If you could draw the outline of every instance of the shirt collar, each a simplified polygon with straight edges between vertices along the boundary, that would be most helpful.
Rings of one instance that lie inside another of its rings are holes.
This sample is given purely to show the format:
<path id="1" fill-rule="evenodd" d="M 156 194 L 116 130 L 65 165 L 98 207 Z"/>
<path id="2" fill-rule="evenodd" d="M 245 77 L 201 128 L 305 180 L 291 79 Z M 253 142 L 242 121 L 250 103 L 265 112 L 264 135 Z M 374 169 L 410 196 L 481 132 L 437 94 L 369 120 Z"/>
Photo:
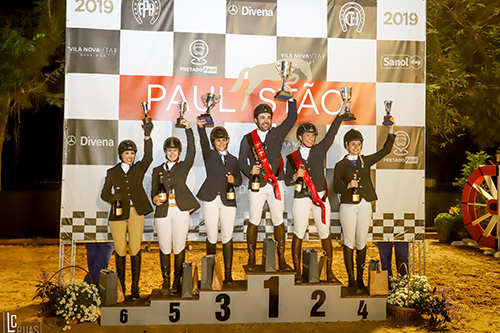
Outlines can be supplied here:
<path id="1" fill-rule="evenodd" d="M 356 161 L 358 159 L 358 155 L 351 155 L 349 154 L 345 157 L 349 160 L 352 161 Z"/>

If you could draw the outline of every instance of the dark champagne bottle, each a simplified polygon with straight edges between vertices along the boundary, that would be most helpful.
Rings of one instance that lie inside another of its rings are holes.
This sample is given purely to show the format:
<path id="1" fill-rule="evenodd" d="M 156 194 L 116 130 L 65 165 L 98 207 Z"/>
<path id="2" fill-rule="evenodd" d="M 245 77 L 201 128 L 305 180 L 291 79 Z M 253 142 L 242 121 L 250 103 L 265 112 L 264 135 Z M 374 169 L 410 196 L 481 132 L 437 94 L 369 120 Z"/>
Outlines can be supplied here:
<path id="1" fill-rule="evenodd" d="M 303 177 L 298 177 L 295 181 L 295 193 L 299 194 L 303 192 L 304 188 L 304 181 Z"/>
<path id="2" fill-rule="evenodd" d="M 116 218 L 118 218 L 122 216 L 123 212 L 123 208 L 121 200 L 120 187 L 116 187 L 115 190 L 116 199 L 113 203 L 113 213 Z"/>
<path id="3" fill-rule="evenodd" d="M 260 179 L 259 174 L 253 174 L 251 178 L 251 191 L 256 192 L 258 192 L 260 189 Z M 258 162 L 257 164 L 259 164 Z"/>
<path id="4" fill-rule="evenodd" d="M 258 192 L 260 189 L 260 178 L 258 174 L 254 174 L 253 176 L 252 174 L 251 185 L 251 191 L 256 192 Z"/>
<path id="5" fill-rule="evenodd" d="M 353 187 L 352 192 L 352 201 L 355 205 L 356 204 L 360 202 L 360 199 L 359 186 L 357 187 Z M 356 172 L 353 176 L 353 180 L 358 180 L 358 179 Z"/>
<path id="6" fill-rule="evenodd" d="M 235 190 L 233 184 L 229 182 L 227 182 L 226 193 L 226 197 L 228 201 L 234 201 L 235 199 Z M 228 173 L 228 175 L 231 175 L 231 173 Z"/>
<path id="7" fill-rule="evenodd" d="M 165 202 L 167 199 L 167 193 L 163 183 L 163 172 L 161 172 L 159 173 L 160 179 L 159 189 L 158 193 L 159 199 L 163 202 Z"/>

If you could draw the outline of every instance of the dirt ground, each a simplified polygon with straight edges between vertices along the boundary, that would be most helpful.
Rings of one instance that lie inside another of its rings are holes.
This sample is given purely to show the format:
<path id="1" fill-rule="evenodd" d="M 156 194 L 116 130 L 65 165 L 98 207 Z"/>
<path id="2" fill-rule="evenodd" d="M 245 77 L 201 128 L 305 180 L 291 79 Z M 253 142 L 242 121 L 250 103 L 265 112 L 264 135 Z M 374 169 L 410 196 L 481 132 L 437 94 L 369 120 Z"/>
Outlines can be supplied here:
<path id="1" fill-rule="evenodd" d="M 466 246 L 457 247 L 441 244 L 432 239 L 426 241 L 426 256 L 425 260 L 426 272 L 432 287 L 450 287 L 454 304 L 460 305 L 464 308 L 463 319 L 444 326 L 443 331 L 476 332 L 500 332 L 500 261 L 488 255 L 483 254 L 483 249 Z M 61 330 L 51 322 L 39 316 L 39 301 L 32 299 L 35 293 L 37 282 L 42 271 L 52 274 L 58 270 L 59 245 L 42 245 L 24 244 L 22 245 L 0 245 L 0 312 L 5 311 L 16 315 L 18 323 L 43 320 L 43 332 L 57 332 Z M 71 332 L 162 332 L 167 329 L 171 332 L 243 332 L 250 331 L 273 332 L 401 332 L 424 332 L 428 329 L 421 323 L 410 322 L 389 316 L 385 322 L 366 321 L 351 323 L 341 322 L 325 323 L 245 324 L 199 325 L 121 327 L 100 327 L 98 323 L 80 323 L 72 327 Z M 142 269 L 140 288 L 142 297 L 146 297 L 161 284 L 158 249 L 156 242 L 149 245 L 144 243 Z M 247 262 L 246 244 L 236 243 L 233 279 L 244 279 L 242 265 Z M 340 244 L 334 243 L 334 273 L 345 286 L 347 278 L 344 270 Z M 201 259 L 204 254 L 204 243 L 192 243 L 185 260 L 191 262 Z M 86 268 L 85 249 L 83 245 L 77 245 L 76 264 Z M 378 252 L 375 244 L 369 244 L 367 259 L 378 258 Z M 319 242 L 305 243 L 305 247 L 320 249 Z M 287 248 L 288 261 L 291 265 L 289 242 Z M 83 272 L 77 272 L 77 279 L 83 279 Z M 127 284 L 130 288 L 130 272 L 127 272 Z M 218 256 L 222 259 L 220 243 L 218 245 Z M 114 259 L 111 258 L 110 268 L 114 268 Z M 262 248 L 258 248 L 259 255 Z"/>

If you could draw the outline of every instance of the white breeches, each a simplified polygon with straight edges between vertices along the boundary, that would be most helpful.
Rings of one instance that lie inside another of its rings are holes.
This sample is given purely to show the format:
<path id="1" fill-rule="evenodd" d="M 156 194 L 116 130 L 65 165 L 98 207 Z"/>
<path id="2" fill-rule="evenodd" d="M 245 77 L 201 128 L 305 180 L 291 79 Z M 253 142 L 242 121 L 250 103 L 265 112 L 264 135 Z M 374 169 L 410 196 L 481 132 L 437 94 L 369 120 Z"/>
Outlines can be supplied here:
<path id="1" fill-rule="evenodd" d="M 185 247 L 189 229 L 190 219 L 189 211 L 182 211 L 176 206 L 174 207 L 169 207 L 167 216 L 164 218 L 155 218 L 155 227 L 157 232 L 160 249 L 163 254 L 170 254 L 172 251 L 172 246 L 174 254 L 179 254 Z"/>
<path id="2" fill-rule="evenodd" d="M 302 198 L 294 198 L 292 206 L 292 209 L 294 225 L 293 229 L 295 235 L 301 239 L 303 239 L 309 223 L 309 217 L 311 212 L 320 238 L 323 239 L 327 238 L 330 234 L 330 215 L 331 209 L 329 200 L 326 200 L 325 205 L 325 225 L 322 220 L 321 208 L 313 204 L 312 200 L 307 197 Z M 323 198 L 324 191 L 318 194 Z"/>
<path id="3" fill-rule="evenodd" d="M 365 247 L 372 216 L 372 205 L 363 198 L 359 204 L 345 204 L 343 202 L 340 206 L 339 216 L 344 238 L 344 244 L 351 249 L 354 249 L 354 244 L 356 244 L 356 249 L 361 250 Z"/>
<path id="4" fill-rule="evenodd" d="M 282 200 L 277 200 L 274 195 L 273 187 L 269 184 L 267 184 L 264 186 L 257 192 L 248 191 L 249 203 L 249 222 L 257 226 L 260 224 L 262 217 L 262 212 L 264 204 L 267 201 L 271 216 L 271 219 L 274 226 L 277 226 L 283 223 L 284 201 L 284 181 L 278 181 L 279 186 Z"/>
<path id="5" fill-rule="evenodd" d="M 211 201 L 205 201 L 203 204 L 203 215 L 206 228 L 207 236 L 208 241 L 213 244 L 217 243 L 218 233 L 218 225 L 220 219 L 221 235 L 221 240 L 224 245 L 232 239 L 236 213 L 236 207 L 225 206 L 222 201 L 219 195 L 213 200 Z"/>

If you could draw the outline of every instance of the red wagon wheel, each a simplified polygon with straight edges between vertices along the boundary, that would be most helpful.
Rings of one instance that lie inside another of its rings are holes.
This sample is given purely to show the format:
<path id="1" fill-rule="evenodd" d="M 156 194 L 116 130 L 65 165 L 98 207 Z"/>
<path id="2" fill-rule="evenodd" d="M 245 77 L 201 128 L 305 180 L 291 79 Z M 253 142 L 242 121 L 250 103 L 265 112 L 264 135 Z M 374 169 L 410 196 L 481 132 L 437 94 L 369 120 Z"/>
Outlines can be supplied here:
<path id="1" fill-rule="evenodd" d="M 487 166 L 482 166 L 475 170 L 469 177 L 464 187 L 462 198 L 462 211 L 465 225 L 472 238 L 482 245 L 493 249 L 497 249 L 497 237 L 491 234 L 498 222 L 498 194 L 496 186 L 491 176 L 497 176 L 497 166 L 493 165 Z"/>

